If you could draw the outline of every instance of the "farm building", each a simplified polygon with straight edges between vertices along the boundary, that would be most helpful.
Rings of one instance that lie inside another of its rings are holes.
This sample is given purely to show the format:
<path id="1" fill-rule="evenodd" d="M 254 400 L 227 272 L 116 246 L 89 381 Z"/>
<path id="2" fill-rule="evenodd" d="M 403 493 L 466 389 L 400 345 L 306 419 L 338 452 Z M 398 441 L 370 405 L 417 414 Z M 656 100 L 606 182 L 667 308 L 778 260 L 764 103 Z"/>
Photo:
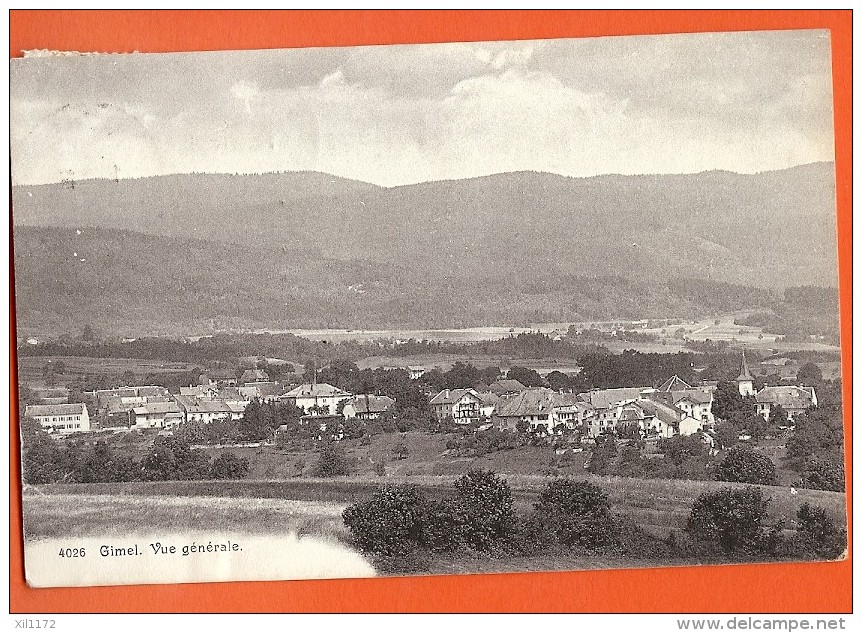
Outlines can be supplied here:
<path id="1" fill-rule="evenodd" d="M 768 421 L 771 412 L 774 407 L 779 405 L 787 412 L 788 420 L 791 421 L 798 415 L 817 405 L 817 399 L 814 387 L 796 386 L 776 386 L 772 387 L 766 386 L 755 395 L 756 403 L 756 413 Z"/>
<path id="2" fill-rule="evenodd" d="M 71 404 L 30 405 L 25 408 L 25 416 L 32 418 L 41 424 L 43 428 L 51 432 L 61 434 L 69 434 L 77 432 L 86 432 L 90 430 L 90 419 L 86 405 L 82 403 L 75 403 Z"/>

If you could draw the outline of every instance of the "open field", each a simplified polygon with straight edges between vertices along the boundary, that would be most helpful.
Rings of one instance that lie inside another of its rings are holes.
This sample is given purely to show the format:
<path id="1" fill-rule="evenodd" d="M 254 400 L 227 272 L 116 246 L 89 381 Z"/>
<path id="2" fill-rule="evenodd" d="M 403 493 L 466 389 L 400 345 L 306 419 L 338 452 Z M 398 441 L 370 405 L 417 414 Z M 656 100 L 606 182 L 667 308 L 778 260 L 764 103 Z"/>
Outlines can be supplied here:
<path id="1" fill-rule="evenodd" d="M 25 533 L 31 538 L 71 534 L 133 533 L 157 529 L 238 531 L 268 533 L 291 531 L 339 539 L 346 535 L 339 515 L 346 505 L 367 497 L 382 483 L 413 483 L 437 499 L 452 491 L 456 476 L 408 476 L 281 480 L 135 482 L 112 484 L 74 484 L 27 487 L 24 496 Z M 647 480 L 593 476 L 585 473 L 577 478 L 595 482 L 608 494 L 615 512 L 629 516 L 647 532 L 660 537 L 684 528 L 692 503 L 702 493 L 724 487 L 738 487 L 742 485 L 711 481 Z M 787 487 L 764 487 L 772 517 L 785 519 L 786 526 L 792 529 L 796 511 L 806 501 L 823 507 L 839 524 L 846 525 L 845 498 L 841 493 L 801 489 L 793 496 Z M 512 489 L 517 511 L 524 513 L 529 510 L 550 478 L 538 476 L 511 475 L 506 477 Z"/>
<path id="2" fill-rule="evenodd" d="M 61 383 L 80 376 L 97 374 L 108 375 L 120 375 L 129 370 L 138 377 L 154 373 L 181 372 L 191 369 L 196 366 L 188 363 L 138 359 L 97 358 L 70 356 L 55 357 L 47 356 L 30 357 L 26 356 L 18 356 L 18 378 L 21 383 L 43 383 L 43 370 L 46 364 L 50 363 L 62 362 L 65 367 L 64 373 L 57 376 L 57 381 Z"/>
<path id="3" fill-rule="evenodd" d="M 132 494 L 127 487 L 115 492 L 104 489 L 85 492 L 86 488 L 74 492 L 46 491 L 46 487 L 26 489 L 23 500 L 25 537 L 29 539 L 68 536 L 107 536 L 145 534 L 158 531 L 182 533 L 198 531 L 219 532 L 239 532 L 263 534 L 312 534 L 333 540 L 346 540 L 347 532 L 340 515 L 346 504 L 323 501 L 279 499 L 269 497 L 253 498 L 218 494 L 217 482 L 209 482 L 215 495 L 206 495 L 196 491 L 193 496 L 185 496 L 179 491 L 172 495 L 165 489 L 157 489 L 150 495 L 145 484 Z"/>

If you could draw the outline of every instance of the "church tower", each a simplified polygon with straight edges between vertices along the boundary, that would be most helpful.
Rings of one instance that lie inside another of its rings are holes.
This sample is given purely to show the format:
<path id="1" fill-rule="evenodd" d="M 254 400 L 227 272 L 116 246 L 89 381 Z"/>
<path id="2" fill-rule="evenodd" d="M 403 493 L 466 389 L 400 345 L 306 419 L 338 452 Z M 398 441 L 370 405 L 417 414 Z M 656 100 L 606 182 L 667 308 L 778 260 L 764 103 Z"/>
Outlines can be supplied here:
<path id="1" fill-rule="evenodd" d="M 739 376 L 735 379 L 740 395 L 743 396 L 754 395 L 753 378 L 749 370 L 745 356 L 744 349 L 742 355 L 742 362 Z"/>

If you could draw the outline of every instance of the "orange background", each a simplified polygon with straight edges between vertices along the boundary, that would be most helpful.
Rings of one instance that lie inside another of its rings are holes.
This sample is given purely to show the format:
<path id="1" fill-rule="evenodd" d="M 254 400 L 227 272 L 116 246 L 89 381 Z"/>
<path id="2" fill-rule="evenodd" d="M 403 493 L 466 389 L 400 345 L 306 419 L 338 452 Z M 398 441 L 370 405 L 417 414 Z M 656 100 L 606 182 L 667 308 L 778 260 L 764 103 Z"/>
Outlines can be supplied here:
<path id="1" fill-rule="evenodd" d="M 851 612 L 851 559 L 836 563 L 783 564 L 638 570 L 350 580 L 237 583 L 30 590 L 23 581 L 18 443 L 17 424 L 10 424 L 10 609 L 12 613 L 135 612 L 455 611 L 678 612 Z M 851 496 L 851 231 L 851 11 L 288 11 L 18 11 L 10 11 L 10 56 L 20 56 L 23 49 L 46 49 L 123 52 L 153 52 L 572 37 L 650 33 L 828 28 L 832 32 L 841 305 L 848 510 Z M 12 331 L 12 403 L 16 403 L 15 337 Z M 12 405 L 11 419 L 17 419 L 16 405 Z"/>

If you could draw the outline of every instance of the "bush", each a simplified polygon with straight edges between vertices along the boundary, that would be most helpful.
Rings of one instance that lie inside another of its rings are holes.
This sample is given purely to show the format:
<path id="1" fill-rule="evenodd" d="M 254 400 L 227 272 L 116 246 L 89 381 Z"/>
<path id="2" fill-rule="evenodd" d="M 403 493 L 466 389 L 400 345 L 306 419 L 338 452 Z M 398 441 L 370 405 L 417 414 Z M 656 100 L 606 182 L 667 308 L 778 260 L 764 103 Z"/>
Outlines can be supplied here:
<path id="1" fill-rule="evenodd" d="M 734 447 L 717 468 L 715 478 L 719 481 L 747 483 L 752 484 L 775 485 L 777 482 L 775 465 L 768 457 L 755 451 L 739 447 Z"/>
<path id="2" fill-rule="evenodd" d="M 381 461 L 374 464 L 374 473 L 379 476 L 385 476 L 386 472 L 385 462 Z"/>
<path id="3" fill-rule="evenodd" d="M 103 441 L 98 441 L 90 450 L 81 453 L 77 459 L 76 476 L 77 481 L 84 483 L 99 483 L 132 481 L 138 478 L 140 467 L 133 459 L 127 456 L 116 454 L 112 448 Z M 67 449 L 67 456 L 71 453 Z"/>
<path id="4" fill-rule="evenodd" d="M 470 539 L 468 526 L 469 518 L 465 510 L 464 504 L 451 497 L 438 502 L 429 503 L 426 515 L 423 533 L 425 545 L 433 551 L 442 552 L 448 552 L 460 550 L 468 546 Z"/>
<path id="5" fill-rule="evenodd" d="M 801 478 L 798 484 L 800 487 L 814 489 L 841 492 L 845 491 L 845 478 L 843 465 L 835 460 L 825 459 L 811 459 L 804 466 Z"/>
<path id="6" fill-rule="evenodd" d="M 215 479 L 242 479 L 248 474 L 249 468 L 249 460 L 246 458 L 240 458 L 233 454 L 228 452 L 221 455 L 213 461 L 211 472 L 211 477 Z"/>
<path id="7" fill-rule="evenodd" d="M 846 530 L 840 529 L 821 507 L 805 502 L 797 512 L 797 532 L 792 544 L 793 552 L 807 558 L 833 560 L 839 558 L 847 547 L 847 537 Z"/>
<path id="8" fill-rule="evenodd" d="M 670 460 L 677 464 L 681 464 L 688 458 L 696 458 L 708 456 L 708 448 L 701 438 L 700 434 L 696 433 L 688 436 L 678 436 L 670 438 L 661 438 L 658 442 L 658 450 L 665 454 L 665 458 Z"/>
<path id="9" fill-rule="evenodd" d="M 763 498 L 761 490 L 752 486 L 741 489 L 725 488 L 714 492 L 701 494 L 694 503 L 687 524 L 686 530 L 690 536 L 705 544 L 716 546 L 725 554 L 740 553 L 750 555 L 773 555 L 781 541 L 781 525 L 769 525 L 767 512 L 768 500 Z"/>
<path id="10" fill-rule="evenodd" d="M 170 436 L 158 436 L 155 440 L 153 446 L 146 456 L 141 461 L 141 478 L 146 481 L 173 480 L 194 480 L 207 478 L 210 474 L 210 463 L 205 453 L 197 449 L 191 449 L 187 443 L 178 438 Z"/>
<path id="11" fill-rule="evenodd" d="M 334 446 L 329 446 L 323 447 L 319 458 L 313 469 L 313 476 L 318 477 L 324 477 L 343 476 L 349 474 L 349 466 L 347 460 L 342 451 Z"/>
<path id="12" fill-rule="evenodd" d="M 508 538 L 515 530 L 516 518 L 513 508 L 513 500 L 508 483 L 491 471 L 479 470 L 472 470 L 455 481 L 455 495 L 453 508 L 457 507 L 458 514 L 466 523 L 464 530 L 464 537 L 468 545 L 476 549 L 483 550 L 489 549 L 494 542 Z"/>
<path id="13" fill-rule="evenodd" d="M 64 474 L 62 466 L 63 454 L 56 441 L 45 433 L 40 432 L 24 445 L 24 450 L 22 462 L 23 478 L 26 484 L 38 484 L 53 483 L 63 478 Z"/>
<path id="14" fill-rule="evenodd" d="M 614 543 L 618 538 L 619 525 L 611 513 L 608 496 L 597 485 L 584 481 L 576 481 L 569 479 L 558 479 L 549 483 L 547 487 L 541 494 L 534 508 L 531 520 L 539 533 L 551 534 L 562 544 L 570 546 L 576 545 L 588 548 L 595 548 Z"/>
<path id="15" fill-rule="evenodd" d="M 369 500 L 354 504 L 345 509 L 342 516 L 355 545 L 363 551 L 388 556 L 405 554 L 424 542 L 424 526 L 428 505 L 426 498 L 415 485 L 384 485 L 377 490 Z"/>

